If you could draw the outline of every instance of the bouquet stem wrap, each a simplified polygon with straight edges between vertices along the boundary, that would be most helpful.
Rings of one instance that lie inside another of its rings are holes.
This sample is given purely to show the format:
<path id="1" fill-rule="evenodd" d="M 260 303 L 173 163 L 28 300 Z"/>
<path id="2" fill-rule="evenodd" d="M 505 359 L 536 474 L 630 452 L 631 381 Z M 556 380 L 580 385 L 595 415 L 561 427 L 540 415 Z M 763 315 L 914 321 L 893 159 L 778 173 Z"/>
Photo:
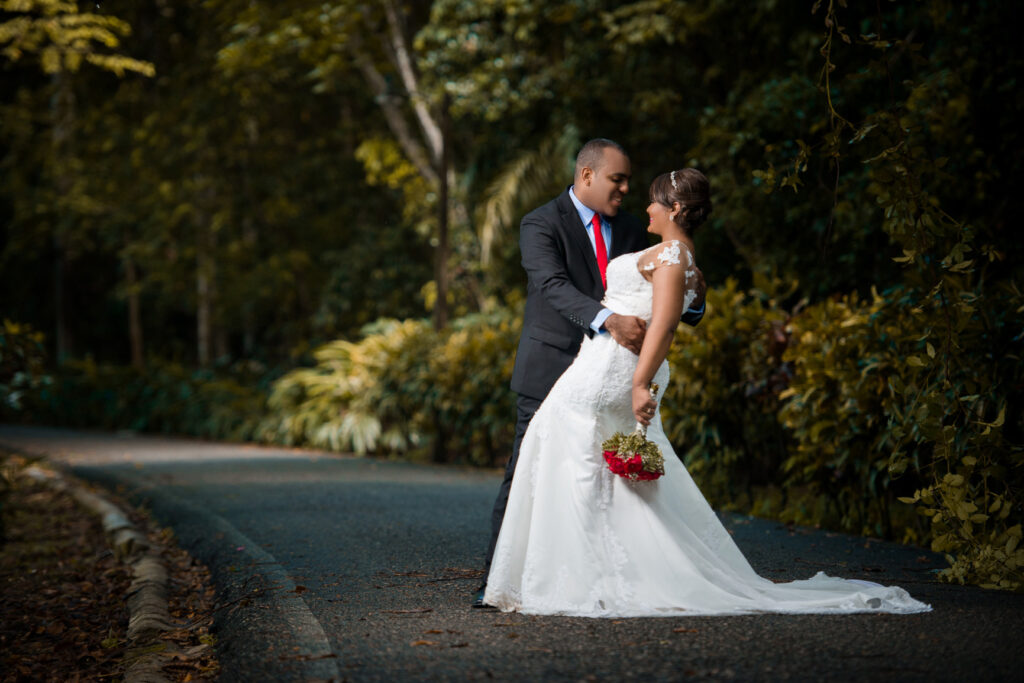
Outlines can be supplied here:
<path id="1" fill-rule="evenodd" d="M 617 432 L 602 444 L 604 458 L 613 473 L 634 481 L 647 481 L 656 479 L 664 475 L 664 459 L 657 445 L 647 440 L 645 426 L 638 422 L 633 432 L 628 435 Z M 649 387 L 649 392 L 652 399 L 656 399 L 658 384 L 652 383 Z"/>

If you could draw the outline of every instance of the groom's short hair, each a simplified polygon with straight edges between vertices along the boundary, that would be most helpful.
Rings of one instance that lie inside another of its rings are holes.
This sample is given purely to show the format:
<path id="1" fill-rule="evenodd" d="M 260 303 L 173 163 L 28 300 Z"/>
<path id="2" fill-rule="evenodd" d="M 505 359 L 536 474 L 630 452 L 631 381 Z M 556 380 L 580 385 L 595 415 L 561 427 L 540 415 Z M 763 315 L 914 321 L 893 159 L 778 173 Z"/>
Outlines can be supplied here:
<path id="1" fill-rule="evenodd" d="M 574 173 L 574 178 L 579 178 L 583 168 L 588 167 L 596 171 L 603 159 L 604 150 L 608 148 L 614 148 L 628 158 L 628 155 L 623 147 L 616 142 L 609 139 L 601 138 L 596 138 L 585 143 L 577 155 Z"/>

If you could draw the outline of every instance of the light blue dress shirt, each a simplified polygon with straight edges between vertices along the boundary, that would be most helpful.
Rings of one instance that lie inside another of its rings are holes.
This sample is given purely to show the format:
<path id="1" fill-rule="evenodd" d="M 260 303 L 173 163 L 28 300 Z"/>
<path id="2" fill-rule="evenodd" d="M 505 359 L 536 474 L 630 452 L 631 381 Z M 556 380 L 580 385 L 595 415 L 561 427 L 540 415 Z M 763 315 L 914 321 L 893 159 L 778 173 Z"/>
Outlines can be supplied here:
<path id="1" fill-rule="evenodd" d="M 592 220 L 596 212 L 583 204 L 574 193 L 573 187 L 569 188 L 569 196 L 575 207 L 585 228 L 596 257 L 596 242 Z M 602 327 L 607 318 L 612 314 L 611 310 L 604 308 L 595 316 L 590 325 L 591 329 L 598 333 L 607 332 Z M 608 253 L 610 256 L 612 235 L 611 226 L 604 218 L 600 217 L 602 235 Z"/>

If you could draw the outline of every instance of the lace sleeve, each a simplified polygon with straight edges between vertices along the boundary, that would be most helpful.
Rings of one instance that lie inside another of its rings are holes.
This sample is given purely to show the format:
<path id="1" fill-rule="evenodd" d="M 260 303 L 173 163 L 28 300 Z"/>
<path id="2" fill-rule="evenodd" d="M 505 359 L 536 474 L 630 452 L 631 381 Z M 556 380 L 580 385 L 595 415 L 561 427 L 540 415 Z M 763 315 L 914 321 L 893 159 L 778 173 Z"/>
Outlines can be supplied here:
<path id="1" fill-rule="evenodd" d="M 697 295 L 696 289 L 697 285 L 696 271 L 692 254 L 686 246 L 677 240 L 674 240 L 656 245 L 642 252 L 638 263 L 638 268 L 647 280 L 652 280 L 654 270 L 667 267 L 678 267 L 685 269 L 685 288 L 684 311 L 688 309 L 696 299 Z"/>

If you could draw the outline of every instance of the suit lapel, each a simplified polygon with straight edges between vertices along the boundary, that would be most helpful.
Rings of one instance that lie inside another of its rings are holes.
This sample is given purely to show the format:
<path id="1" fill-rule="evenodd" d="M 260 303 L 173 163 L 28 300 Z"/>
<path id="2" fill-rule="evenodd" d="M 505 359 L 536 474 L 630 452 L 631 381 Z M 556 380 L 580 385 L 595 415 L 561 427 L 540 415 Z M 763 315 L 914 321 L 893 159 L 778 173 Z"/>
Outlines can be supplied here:
<path id="1" fill-rule="evenodd" d="M 593 281 L 600 286 L 601 280 L 594 250 L 589 237 L 576 209 L 567 191 L 559 197 L 559 209 L 563 226 L 572 243 L 579 249 L 587 264 Z M 613 246 L 615 241 L 613 237 Z"/>

